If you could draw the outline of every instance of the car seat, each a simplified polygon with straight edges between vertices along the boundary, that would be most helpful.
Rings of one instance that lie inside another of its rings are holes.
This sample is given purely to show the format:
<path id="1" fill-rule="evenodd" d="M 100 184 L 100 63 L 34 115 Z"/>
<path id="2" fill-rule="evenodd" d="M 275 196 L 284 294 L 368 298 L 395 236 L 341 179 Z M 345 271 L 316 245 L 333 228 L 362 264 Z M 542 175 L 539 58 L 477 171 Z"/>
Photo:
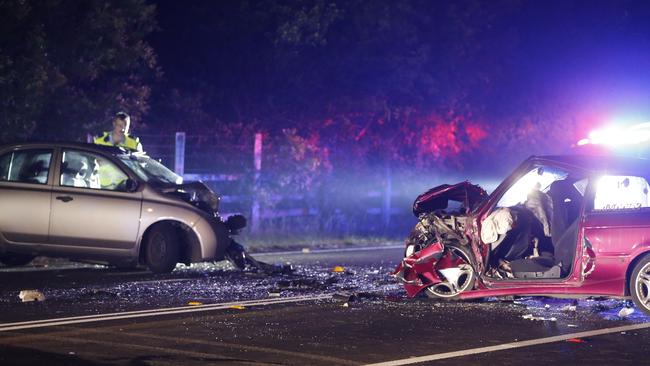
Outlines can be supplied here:
<path id="1" fill-rule="evenodd" d="M 512 273 L 515 278 L 561 278 L 568 275 L 572 265 L 576 248 L 576 242 L 579 220 L 576 218 L 571 225 L 567 228 L 559 239 L 554 244 L 554 255 L 544 251 L 539 257 L 517 259 L 509 263 Z"/>
<path id="2" fill-rule="evenodd" d="M 582 197 L 569 179 L 555 181 L 550 185 L 549 194 L 552 200 L 553 208 L 553 214 L 551 228 L 551 236 L 554 242 L 558 242 L 569 226 L 579 215 Z"/>
<path id="3" fill-rule="evenodd" d="M 62 163 L 61 170 L 61 185 L 65 186 L 82 187 L 87 187 L 86 176 L 88 170 L 87 163 L 84 161 L 71 159 Z"/>

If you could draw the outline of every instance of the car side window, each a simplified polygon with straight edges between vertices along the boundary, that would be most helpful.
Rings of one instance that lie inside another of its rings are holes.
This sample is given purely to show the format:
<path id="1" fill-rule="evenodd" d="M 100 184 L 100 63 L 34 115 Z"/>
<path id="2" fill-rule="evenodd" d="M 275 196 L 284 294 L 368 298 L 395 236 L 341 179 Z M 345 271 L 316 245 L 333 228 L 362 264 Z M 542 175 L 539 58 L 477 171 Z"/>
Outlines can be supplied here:
<path id="1" fill-rule="evenodd" d="M 14 151 L 0 157 L 0 180 L 5 181 L 40 184 L 47 184 L 48 176 L 52 154 L 52 150 L 38 149 L 33 149 L 29 150 L 24 150 Z"/>
<path id="2" fill-rule="evenodd" d="M 636 209 L 650 207 L 649 194 L 650 187 L 645 177 L 616 175 L 606 175 L 600 177 L 596 182 L 593 210 L 598 211 Z"/>
<path id="3" fill-rule="evenodd" d="M 64 150 L 62 157 L 60 177 L 59 182 L 61 186 L 84 188 L 115 191 L 126 191 L 125 184 L 128 177 L 123 171 L 112 162 L 104 157 L 88 152 L 72 150 Z"/>

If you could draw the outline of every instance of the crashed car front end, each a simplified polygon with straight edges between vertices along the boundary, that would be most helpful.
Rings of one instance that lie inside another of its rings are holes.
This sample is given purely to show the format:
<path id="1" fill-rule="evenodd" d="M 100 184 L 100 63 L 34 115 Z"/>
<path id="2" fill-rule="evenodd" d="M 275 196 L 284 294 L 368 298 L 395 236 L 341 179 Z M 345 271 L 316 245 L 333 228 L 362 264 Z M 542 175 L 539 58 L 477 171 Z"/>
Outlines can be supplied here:
<path id="1" fill-rule="evenodd" d="M 232 215 L 225 219 L 220 215 L 219 211 L 220 197 L 204 183 L 199 181 L 183 183 L 165 187 L 162 191 L 166 194 L 180 199 L 203 212 L 203 219 L 198 222 L 202 221 L 209 226 L 216 236 L 217 242 L 226 242 L 227 244 L 217 246 L 212 259 L 219 260 L 226 258 L 231 259 L 234 253 L 239 253 L 244 251 L 243 247 L 232 239 L 232 235 L 237 235 L 247 224 L 246 218 L 242 215 Z"/>
<path id="2" fill-rule="evenodd" d="M 228 259 L 235 267 L 241 270 L 252 269 L 259 270 L 266 273 L 288 273 L 293 270 L 291 266 L 275 266 L 256 260 L 245 250 L 244 246 L 235 241 L 232 236 L 237 234 L 246 226 L 247 222 L 244 216 L 239 214 L 231 215 L 224 220 L 219 213 L 219 209 L 220 197 L 206 185 L 202 182 L 189 182 L 191 183 L 181 184 L 168 188 L 167 193 L 178 197 L 202 211 L 206 214 L 206 220 L 211 226 L 214 233 L 223 241 L 227 241 L 229 245 L 219 247 L 215 255 L 214 260 Z"/>
<path id="3" fill-rule="evenodd" d="M 156 160 L 142 154 L 132 153 L 124 153 L 118 157 L 129 169 L 152 188 L 145 196 L 154 201 L 161 199 L 176 201 L 181 201 L 193 207 L 192 213 L 180 208 L 176 210 L 161 206 L 157 207 L 152 206 L 144 210 L 145 216 L 143 220 L 145 227 L 153 224 L 156 220 L 175 218 L 178 226 L 183 234 L 185 245 L 189 252 L 182 256 L 185 263 L 207 260 L 223 260 L 228 250 L 233 244 L 232 236 L 238 234 L 240 230 L 246 226 L 246 218 L 241 215 L 233 215 L 224 220 L 219 213 L 220 197 L 204 183 L 200 181 L 183 183 L 183 179 Z"/>
<path id="4" fill-rule="evenodd" d="M 472 218 L 469 212 L 487 197 L 487 193 L 481 188 L 468 182 L 462 182 L 455 185 L 444 185 L 436 187 L 419 196 L 414 202 L 413 211 L 418 218 L 418 222 L 406 240 L 405 257 L 393 273 L 396 278 L 402 282 L 408 295 L 412 297 L 426 289 L 427 295 L 434 297 L 446 297 L 451 298 L 473 286 L 478 272 L 475 258 L 477 254 L 472 247 Z M 456 203 L 456 207 L 449 211 L 450 201 Z"/>

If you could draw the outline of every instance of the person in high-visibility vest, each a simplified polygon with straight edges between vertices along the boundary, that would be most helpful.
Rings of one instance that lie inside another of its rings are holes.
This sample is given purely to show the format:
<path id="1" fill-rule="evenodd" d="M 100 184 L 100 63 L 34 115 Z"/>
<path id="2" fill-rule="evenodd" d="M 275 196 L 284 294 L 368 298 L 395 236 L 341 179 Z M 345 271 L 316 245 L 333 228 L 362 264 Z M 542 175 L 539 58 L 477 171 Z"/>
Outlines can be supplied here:
<path id="1" fill-rule="evenodd" d="M 94 188 L 99 188 L 109 190 L 122 190 L 125 188 L 124 183 L 128 178 L 126 174 L 109 161 L 99 157 L 94 160 L 94 166 L 95 168 L 90 180 Z"/>
<path id="2" fill-rule="evenodd" d="M 103 134 L 94 138 L 94 143 L 99 145 L 116 146 L 124 147 L 134 151 L 140 152 L 144 151 L 142 145 L 137 137 L 133 137 L 129 135 L 130 118 L 128 114 L 124 112 L 118 112 L 112 122 L 113 126 L 112 131 L 103 132 Z"/>

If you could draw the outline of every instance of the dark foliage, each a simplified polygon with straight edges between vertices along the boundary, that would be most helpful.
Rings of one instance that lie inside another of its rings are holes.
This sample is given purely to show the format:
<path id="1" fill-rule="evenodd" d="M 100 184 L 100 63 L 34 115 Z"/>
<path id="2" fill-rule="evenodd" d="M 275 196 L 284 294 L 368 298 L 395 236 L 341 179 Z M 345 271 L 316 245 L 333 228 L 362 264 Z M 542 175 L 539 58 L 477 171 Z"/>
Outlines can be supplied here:
<path id="1" fill-rule="evenodd" d="M 151 85 L 157 74 L 155 53 L 144 38 L 155 29 L 154 6 L 146 4 L 144 0 L 122 0 L 109 2 L 94 0 L 54 0 L 40 1 L 0 1 L 0 118 L 3 127 L 0 131 L 0 141 L 27 139 L 62 139 L 83 140 L 87 133 L 96 133 L 108 127 L 108 117 L 119 110 L 127 110 L 137 119 L 147 111 Z"/>

